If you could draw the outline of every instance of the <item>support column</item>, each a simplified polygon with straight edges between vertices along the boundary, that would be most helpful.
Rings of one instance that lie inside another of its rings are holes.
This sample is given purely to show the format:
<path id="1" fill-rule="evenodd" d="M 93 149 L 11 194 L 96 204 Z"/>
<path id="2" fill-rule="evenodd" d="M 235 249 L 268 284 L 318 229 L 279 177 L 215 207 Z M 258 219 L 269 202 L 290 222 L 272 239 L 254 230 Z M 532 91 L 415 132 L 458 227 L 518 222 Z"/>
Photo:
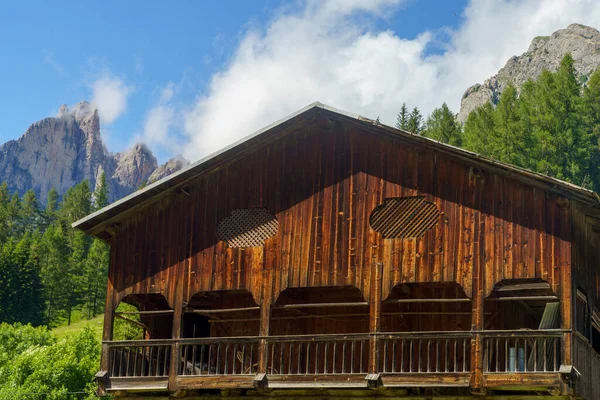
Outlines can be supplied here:
<path id="1" fill-rule="evenodd" d="M 100 372 L 96 376 L 98 384 L 98 396 L 106 396 L 105 386 L 106 386 L 109 368 L 109 359 L 110 357 L 108 343 L 105 343 L 113 339 L 113 329 L 114 313 L 117 306 L 117 293 L 114 287 L 113 281 L 114 279 L 110 273 L 107 280 L 107 288 L 104 315 L 104 319 L 102 339 Z M 110 247 L 110 252 L 109 271 L 114 271 L 116 246 L 113 245 L 115 240 L 113 237 L 109 243 Z"/>
<path id="2" fill-rule="evenodd" d="M 171 354 L 169 376 L 168 387 L 170 391 L 175 391 L 177 388 L 177 377 L 180 364 L 180 347 L 179 340 L 181 336 L 182 314 L 183 306 L 181 292 L 176 290 L 177 294 L 174 305 L 172 336 L 173 343 L 171 345 Z"/>
<path id="3" fill-rule="evenodd" d="M 179 339 L 181 338 L 181 334 L 183 310 L 183 279 L 176 279 L 173 289 L 173 296 L 172 294 L 174 312 L 173 317 L 172 333 L 171 337 L 173 341 L 171 345 L 171 354 L 168 384 L 169 391 L 174 392 L 177 390 L 177 377 L 180 366 L 180 348 Z M 184 259 L 171 268 L 176 268 L 176 273 L 172 276 L 184 276 L 183 271 L 185 265 L 188 261 Z"/>
<path id="4" fill-rule="evenodd" d="M 380 262 L 375 262 L 371 264 L 371 276 L 370 297 L 369 301 L 370 307 L 369 330 L 370 336 L 370 341 L 369 374 L 377 374 L 379 367 L 379 351 L 378 338 L 377 334 L 380 332 L 381 324 L 381 297 L 383 264 Z"/>
<path id="5" fill-rule="evenodd" d="M 263 281 L 260 309 L 260 321 L 259 334 L 260 338 L 259 347 L 258 375 L 267 373 L 268 356 L 267 339 L 270 332 L 270 324 L 273 289 L 273 271 L 272 266 L 265 262 L 263 269 Z"/>
<path id="6" fill-rule="evenodd" d="M 567 264 L 562 264 L 560 268 L 561 285 L 560 290 L 561 318 L 561 329 L 563 330 L 561 348 L 561 365 L 573 365 L 572 349 L 573 333 L 573 317 L 575 314 L 573 311 L 573 292 L 576 296 L 576 288 L 574 288 L 575 283 L 573 281 L 571 277 L 571 266 Z M 573 391 L 571 387 L 563 382 L 561 386 L 561 390 L 562 394 L 572 395 Z"/>
<path id="7" fill-rule="evenodd" d="M 471 389 L 474 393 L 485 394 L 483 374 L 483 338 L 482 334 L 484 330 L 484 276 L 485 272 L 483 266 L 483 243 L 484 221 L 477 211 L 474 220 L 474 238 L 472 271 L 472 319 L 471 330 L 474 336 L 471 342 L 471 368 L 470 385 Z"/>

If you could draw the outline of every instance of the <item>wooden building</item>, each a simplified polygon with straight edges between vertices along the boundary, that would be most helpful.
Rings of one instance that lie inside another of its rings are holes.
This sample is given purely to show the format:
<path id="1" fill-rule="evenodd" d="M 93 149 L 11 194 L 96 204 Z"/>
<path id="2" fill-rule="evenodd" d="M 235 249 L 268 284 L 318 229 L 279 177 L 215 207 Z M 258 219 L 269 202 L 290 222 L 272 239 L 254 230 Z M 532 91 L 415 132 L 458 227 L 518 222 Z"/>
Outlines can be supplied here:
<path id="1" fill-rule="evenodd" d="M 111 254 L 100 371 L 97 376 L 102 391 L 118 396 L 165 397 L 223 396 L 342 397 L 470 398 L 485 395 L 491 398 L 600 399 L 600 197 L 587 189 L 492 160 L 316 103 L 226 149 L 133 194 L 73 224 L 78 228 L 110 244 Z M 136 341 L 113 337 L 114 318 L 130 320 L 136 314 L 145 334 Z M 138 311 L 116 312 L 120 303 L 133 304 Z"/>

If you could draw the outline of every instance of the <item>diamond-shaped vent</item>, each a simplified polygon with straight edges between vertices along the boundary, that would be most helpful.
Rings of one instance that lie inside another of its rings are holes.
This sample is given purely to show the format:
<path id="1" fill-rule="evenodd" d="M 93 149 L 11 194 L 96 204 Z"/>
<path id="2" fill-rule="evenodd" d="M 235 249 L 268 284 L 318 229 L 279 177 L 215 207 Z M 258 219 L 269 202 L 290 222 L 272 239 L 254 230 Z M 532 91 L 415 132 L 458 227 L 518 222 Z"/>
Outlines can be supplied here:
<path id="1" fill-rule="evenodd" d="M 423 236 L 426 231 L 434 227 L 437 223 L 439 219 L 440 213 L 437 207 L 434 203 L 426 201 L 421 195 L 416 197 L 407 197 L 389 198 L 385 199 L 384 203 L 376 207 L 372 212 L 370 216 L 370 226 L 376 231 L 382 234 L 384 238 L 417 238 Z"/>
<path id="2" fill-rule="evenodd" d="M 255 247 L 264 245 L 265 240 L 275 235 L 278 229 L 278 222 L 275 216 L 271 215 L 266 209 L 257 208 L 251 209 L 234 209 L 229 216 L 220 221 L 217 231 L 217 235 L 220 240 L 226 241 L 229 247 Z"/>

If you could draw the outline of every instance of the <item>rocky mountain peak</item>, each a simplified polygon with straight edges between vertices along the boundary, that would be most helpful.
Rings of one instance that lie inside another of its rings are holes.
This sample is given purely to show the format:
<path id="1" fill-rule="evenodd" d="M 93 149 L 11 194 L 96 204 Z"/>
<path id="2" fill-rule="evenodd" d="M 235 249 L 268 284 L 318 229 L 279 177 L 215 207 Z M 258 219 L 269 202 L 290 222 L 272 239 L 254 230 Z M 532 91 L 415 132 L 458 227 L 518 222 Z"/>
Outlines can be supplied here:
<path id="1" fill-rule="evenodd" d="M 559 66 L 562 59 L 567 53 L 571 54 L 575 62 L 575 68 L 583 79 L 600 66 L 600 32 L 594 28 L 578 24 L 571 24 L 567 28 L 559 30 L 548 36 L 539 36 L 533 39 L 527 51 L 519 56 L 514 56 L 509 59 L 504 67 L 499 70 L 498 74 L 491 77 L 481 84 L 476 84 L 467 89 L 462 98 L 460 111 L 457 117 L 461 122 L 466 121 L 469 113 L 476 108 L 490 101 L 494 104 L 498 102 L 502 90 L 511 82 L 518 90 L 527 80 L 537 78 L 543 70 L 555 71 Z"/>
<path id="2" fill-rule="evenodd" d="M 164 164 L 155 169 L 148 179 L 148 183 L 152 183 L 162 179 L 167 176 L 185 167 L 191 163 L 182 156 L 178 155 L 179 156 L 174 157 L 169 160 Z"/>
<path id="3" fill-rule="evenodd" d="M 148 147 L 142 143 L 138 143 L 130 149 L 116 155 L 117 165 L 114 174 L 112 178 L 124 186 L 136 188 L 147 182 L 148 178 L 158 166 L 156 159 Z"/>
<path id="4" fill-rule="evenodd" d="M 111 199 L 114 200 L 130 194 L 146 182 L 158 166 L 156 159 L 148 147 L 143 144 L 137 144 L 127 151 L 115 154 L 108 152 L 101 138 L 98 110 L 91 104 L 83 100 L 71 109 L 66 105 L 61 106 L 56 117 L 45 118 L 31 125 L 19 139 L 10 141 L 0 146 L 0 182 L 7 182 L 11 191 L 16 191 L 21 194 L 30 189 L 34 190 L 42 202 L 46 201 L 47 192 L 54 186 L 62 195 L 69 188 L 85 179 L 89 181 L 91 187 L 95 187 L 101 173 L 105 172 L 108 182 Z M 178 167 L 169 161 L 160 171 L 169 171 L 174 172 Z"/>

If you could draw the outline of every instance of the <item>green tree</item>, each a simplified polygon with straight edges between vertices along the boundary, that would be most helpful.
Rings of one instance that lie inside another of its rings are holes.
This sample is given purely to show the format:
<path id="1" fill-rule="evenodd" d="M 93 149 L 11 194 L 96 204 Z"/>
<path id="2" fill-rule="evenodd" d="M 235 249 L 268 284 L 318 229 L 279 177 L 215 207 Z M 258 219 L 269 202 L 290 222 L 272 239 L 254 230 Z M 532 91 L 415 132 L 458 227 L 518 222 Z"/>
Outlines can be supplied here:
<path id="1" fill-rule="evenodd" d="M 22 216 L 23 220 L 24 228 L 27 232 L 32 232 L 40 228 L 43 224 L 42 214 L 40 209 L 40 205 L 34 191 L 31 189 L 24 194 L 22 201 Z"/>
<path id="2" fill-rule="evenodd" d="M 59 224 L 53 224 L 48 227 L 44 233 L 40 245 L 40 266 L 46 304 L 45 322 L 49 325 L 57 319 L 65 309 L 65 300 L 69 295 L 70 284 L 65 284 L 69 276 L 67 272 L 69 257 L 69 244 L 66 236 L 63 231 L 63 226 Z"/>
<path id="3" fill-rule="evenodd" d="M 94 211 L 102 208 L 109 204 L 109 192 L 108 185 L 106 179 L 105 173 L 102 172 L 98 181 L 94 195 Z"/>
<path id="4" fill-rule="evenodd" d="M 464 130 L 462 139 L 462 144 L 464 148 L 489 157 L 493 157 L 497 154 L 495 147 L 490 145 L 490 140 L 497 135 L 496 130 L 494 114 L 494 107 L 488 102 L 482 106 L 478 107 L 469 114 L 464 126 Z"/>
<path id="5" fill-rule="evenodd" d="M 423 135 L 430 138 L 438 141 L 456 146 L 460 146 L 462 141 L 462 128 L 455 115 L 450 110 L 446 103 L 443 103 L 441 107 L 434 109 L 427 119 L 426 124 L 426 130 L 423 131 Z"/>
<path id="6" fill-rule="evenodd" d="M 417 134 L 421 134 L 425 127 L 424 126 L 423 118 L 419 110 L 415 107 L 411 112 L 409 116 L 406 128 L 407 131 Z"/>
<path id="7" fill-rule="evenodd" d="M 88 318 L 92 318 L 102 311 L 102 307 L 104 302 L 109 263 L 109 248 L 105 243 L 99 240 L 95 239 L 90 248 L 85 264 L 85 281 L 84 302 Z"/>
<path id="8" fill-rule="evenodd" d="M 88 215 L 92 210 L 92 198 L 89 183 L 86 179 L 79 184 L 69 189 L 66 194 L 65 194 L 58 213 L 60 217 L 69 225 L 74 222 Z"/>
<path id="9" fill-rule="evenodd" d="M 409 113 L 406 103 L 403 103 L 401 107 L 400 111 L 397 115 L 396 128 L 399 129 L 406 130 L 408 129 L 408 125 Z"/>

